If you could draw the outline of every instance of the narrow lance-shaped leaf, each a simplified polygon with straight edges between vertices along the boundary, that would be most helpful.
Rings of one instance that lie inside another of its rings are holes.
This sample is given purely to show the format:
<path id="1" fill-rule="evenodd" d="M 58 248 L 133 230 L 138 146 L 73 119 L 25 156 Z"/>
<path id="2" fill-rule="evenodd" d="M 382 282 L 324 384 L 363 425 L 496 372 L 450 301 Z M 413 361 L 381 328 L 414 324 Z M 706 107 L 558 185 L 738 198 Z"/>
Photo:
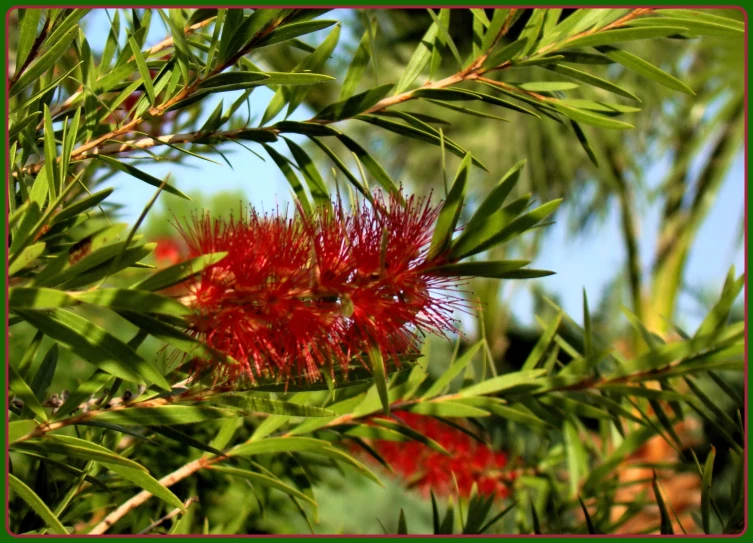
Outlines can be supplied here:
<path id="1" fill-rule="evenodd" d="M 563 46 L 569 48 L 608 45 L 638 40 L 653 39 L 661 38 L 681 33 L 687 30 L 681 26 L 672 26 L 669 25 L 661 27 L 627 28 L 594 33 L 565 42 Z"/>
<path id="2" fill-rule="evenodd" d="M 37 37 L 37 33 L 43 9 L 29 8 L 23 10 L 23 16 L 20 22 L 18 44 L 16 48 L 16 65 L 17 69 L 23 66 L 28 56 Z"/>
<path id="3" fill-rule="evenodd" d="M 331 55 L 339 40 L 340 34 L 340 25 L 338 24 L 322 42 L 313 53 L 306 58 L 301 64 L 301 71 L 320 72 Z M 290 116 L 306 98 L 311 90 L 311 87 L 297 87 L 289 92 L 288 97 L 288 107 L 286 117 Z"/>
<path id="4" fill-rule="evenodd" d="M 104 155 L 96 155 L 96 158 L 103 161 L 115 169 L 122 171 L 155 187 L 159 187 L 163 185 L 163 181 L 142 171 L 133 166 Z M 163 189 L 165 191 L 176 195 L 187 200 L 191 200 L 189 197 L 171 185 L 165 183 Z"/>
<path id="5" fill-rule="evenodd" d="M 157 272 L 143 280 L 131 286 L 131 289 L 154 291 L 163 289 L 181 282 L 201 272 L 207 267 L 212 265 L 223 259 L 227 255 L 226 251 L 225 252 L 209 253 L 166 268 Z"/>
<path id="6" fill-rule="evenodd" d="M 9 93 L 11 97 L 17 94 L 25 88 L 33 83 L 57 62 L 60 58 L 69 48 L 71 43 L 78 32 L 78 25 L 76 25 L 59 38 L 43 55 L 31 63 L 11 88 Z"/>
<path id="7" fill-rule="evenodd" d="M 369 21 L 369 27 L 364 34 L 349 65 L 340 93 L 340 101 L 346 100 L 354 94 L 371 59 L 372 53 L 372 41 L 370 37 L 376 32 L 377 25 L 376 18 Z"/>
<path id="8" fill-rule="evenodd" d="M 149 69 L 144 58 L 140 48 L 133 36 L 129 36 L 128 41 L 130 46 L 139 72 L 143 80 L 145 89 L 151 105 L 154 106 L 156 101 L 156 97 L 154 87 Z"/>
<path id="9" fill-rule="evenodd" d="M 147 361 L 139 355 L 130 347 L 95 324 L 80 316 L 67 311 L 58 309 L 48 313 L 29 311 L 19 311 L 20 315 L 29 322 L 85 360 L 118 377 L 131 382 L 141 382 L 145 377 L 164 390 L 170 391 L 170 386 L 162 375 Z"/>
<path id="10" fill-rule="evenodd" d="M 633 54 L 618 48 L 611 46 L 605 45 L 595 48 L 601 53 L 609 59 L 620 64 L 641 76 L 652 80 L 668 88 L 675 90 L 694 96 L 695 92 L 687 85 L 673 76 L 667 73 L 643 59 Z"/>
<path id="11" fill-rule="evenodd" d="M 22 498 L 35 512 L 45 523 L 51 533 L 58 535 L 68 535 L 67 531 L 61 522 L 35 492 L 22 481 L 12 474 L 8 474 L 8 481 L 10 489 Z"/>
<path id="12" fill-rule="evenodd" d="M 266 144 L 262 144 L 265 149 L 270 156 L 281 171 L 295 192 L 296 198 L 300 204 L 304 212 L 309 216 L 312 212 L 312 208 L 304 188 L 287 159 L 279 153 L 273 148 Z"/>
<path id="13" fill-rule="evenodd" d="M 660 514 L 660 534 L 674 534 L 674 532 L 671 519 L 664 500 L 660 491 L 658 480 L 656 473 L 654 471 L 653 477 L 652 486 L 659 510 Z"/>
<path id="14" fill-rule="evenodd" d="M 418 45 L 402 74 L 401 78 L 395 86 L 393 94 L 399 94 L 407 90 L 428 64 L 431 59 L 432 49 L 438 33 L 438 26 L 435 21 L 427 31 Z"/>
<path id="15" fill-rule="evenodd" d="M 472 157 L 470 153 L 467 153 L 460 165 L 451 189 L 440 211 L 432 240 L 430 251 L 430 255 L 437 255 L 442 253 L 449 245 L 462 209 Z"/>
<path id="16" fill-rule="evenodd" d="M 29 409 L 35 413 L 42 421 L 47 421 L 47 415 L 39 400 L 30 387 L 23 378 L 12 365 L 8 365 L 9 377 L 9 387 L 15 394 L 19 398 L 24 401 L 24 407 Z"/>
<path id="17" fill-rule="evenodd" d="M 384 360 L 381 351 L 378 346 L 373 346 L 369 351 L 369 358 L 374 377 L 375 384 L 381 401 L 383 410 L 386 415 L 390 415 L 390 404 L 387 379 L 385 369 Z"/>
<path id="18" fill-rule="evenodd" d="M 526 163 L 524 159 L 517 163 L 505 173 L 498 183 L 478 208 L 466 226 L 467 229 L 472 229 L 476 227 L 491 215 L 500 209 L 518 181 L 522 170 Z"/>

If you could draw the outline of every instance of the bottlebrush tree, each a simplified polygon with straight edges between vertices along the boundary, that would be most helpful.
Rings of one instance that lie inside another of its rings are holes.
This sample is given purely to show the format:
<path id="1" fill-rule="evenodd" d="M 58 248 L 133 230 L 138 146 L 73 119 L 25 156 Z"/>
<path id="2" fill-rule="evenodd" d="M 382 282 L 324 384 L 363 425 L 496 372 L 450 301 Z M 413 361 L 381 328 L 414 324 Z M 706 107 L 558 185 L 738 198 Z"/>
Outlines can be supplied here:
<path id="1" fill-rule="evenodd" d="M 14 534 L 261 533 L 289 529 L 271 519 L 302 517 L 314 533 L 320 531 L 318 494 L 345 493 L 362 484 L 397 484 L 405 493 L 415 486 L 431 513 L 433 533 L 615 533 L 645 511 L 659 511 L 643 532 L 738 533 L 743 527 L 744 420 L 742 398 L 725 376 L 743 372 L 745 323 L 729 316 L 744 282 L 731 271 L 717 302 L 694 334 L 671 325 L 659 333 L 628 312 L 639 342 L 626 354 L 595 334 L 585 296 L 581 327 L 556 307 L 531 351 L 510 370 L 494 362 L 487 336 L 463 328 L 490 304 L 470 291 L 474 278 L 515 281 L 548 276 L 524 259 L 499 258 L 500 251 L 545 228 L 562 199 L 538 203 L 518 189 L 524 162 L 508 164 L 484 191 L 473 180 L 491 173 L 474 151 L 447 137 L 450 114 L 489 124 L 528 118 L 569 131 L 561 144 L 597 162 L 588 134 L 634 128 L 624 118 L 639 111 L 640 97 L 611 80 L 604 67 L 619 67 L 678 92 L 694 93 L 687 84 L 630 50 L 633 42 L 742 37 L 744 23 L 708 12 L 679 9 L 432 9 L 422 39 L 398 72 L 388 70 L 377 14 L 369 10 L 283 9 L 107 9 L 110 31 L 101 49 L 89 44 L 87 24 L 104 9 L 14 9 L 7 82 L 9 101 L 7 193 L 8 361 L 8 526 Z M 245 207 L 235 212 L 175 217 L 171 236 L 149 244 L 139 231 L 163 192 L 185 199 L 180 180 L 150 175 L 150 162 L 224 159 L 233 144 L 270 159 L 289 182 L 296 205 L 268 213 Z M 353 138 L 365 128 L 375 139 L 382 133 L 425 144 L 420 151 L 445 165 L 452 154 L 461 159 L 453 174 L 437 170 L 438 191 L 423 198 L 380 162 L 377 150 Z M 155 194 L 133 225 L 120 223 L 109 184 L 113 174 L 155 187 Z M 676 511 L 662 484 L 680 475 L 692 477 L 702 489 L 688 519 Z M 676 462 L 640 462 L 640 451 L 655 439 L 678 451 Z M 687 442 L 681 426 L 700 422 L 715 428 L 710 447 Z M 410 534 L 415 511 L 402 508 L 383 531 Z M 251 124 L 250 97 L 258 86 L 273 90 L 272 98 Z M 317 88 L 338 88 L 337 98 L 317 107 Z M 712 395 L 721 393 L 736 405 L 737 418 L 720 407 Z M 341 38 L 341 31 L 366 25 L 362 35 Z M 293 120 L 304 106 L 316 110 L 308 120 Z M 640 479 L 625 478 L 636 466 L 649 471 Z M 470 23 L 457 40 L 459 18 Z M 580 92 L 616 99 L 586 100 Z M 721 461 L 730 468 L 720 482 Z M 735 507 L 719 507 L 720 495 Z"/>

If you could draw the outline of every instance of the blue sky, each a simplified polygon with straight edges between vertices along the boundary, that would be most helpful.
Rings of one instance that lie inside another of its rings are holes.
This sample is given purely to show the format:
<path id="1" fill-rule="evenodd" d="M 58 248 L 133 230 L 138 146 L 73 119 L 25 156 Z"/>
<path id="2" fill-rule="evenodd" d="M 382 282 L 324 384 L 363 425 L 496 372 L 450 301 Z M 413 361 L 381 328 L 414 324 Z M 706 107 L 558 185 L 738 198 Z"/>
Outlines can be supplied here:
<path id="1" fill-rule="evenodd" d="M 547 290 L 559 296 L 563 307 L 576 321 L 580 321 L 582 312 L 582 288 L 586 288 L 592 306 L 596 305 L 605 287 L 625 264 L 626 257 L 620 234 L 618 209 L 609 209 L 607 219 L 592 228 L 584 235 L 575 238 L 568 233 L 565 216 L 559 217 L 558 223 L 548 228 L 540 254 L 531 266 L 556 271 L 556 275 L 540 279 Z M 265 162 L 237 145 L 224 146 L 234 169 L 191 158 L 184 166 L 144 162 L 140 167 L 151 174 L 161 178 L 171 172 L 171 183 L 184 192 L 199 190 L 206 194 L 222 191 L 242 190 L 252 205 L 269 209 L 277 205 L 284 206 L 292 201 L 289 185 L 271 160 Z M 739 275 L 744 269 L 744 249 L 737 242 L 744 202 L 745 163 L 742 151 L 736 158 L 690 253 L 685 279 L 688 285 L 720 289 L 729 267 L 734 264 Z M 133 223 L 154 193 L 154 188 L 124 174 L 113 177 L 109 183 L 116 187 L 111 200 L 124 205 L 122 216 L 125 221 Z M 644 269 L 648 271 L 655 249 L 661 201 L 646 207 L 640 222 L 639 250 Z M 508 282 L 505 290 L 516 317 L 523 324 L 533 324 L 533 301 L 530 291 L 530 282 Z M 98 50 L 104 43 L 109 25 L 103 11 L 96 10 L 87 17 L 86 35 L 93 49 Z M 680 299 L 679 320 L 681 325 L 694 329 L 702 318 L 699 308 L 687 294 Z M 261 87 L 254 91 L 250 102 L 253 115 L 259 119 L 272 95 L 271 91 Z M 660 163 L 651 167 L 646 174 L 646 184 L 652 188 L 660 184 L 666 172 L 666 166 Z M 165 37 L 160 21 L 156 21 L 146 44 L 152 44 Z M 205 117 L 213 110 L 219 99 L 214 97 L 203 106 Z M 309 118 L 314 113 L 301 107 L 292 118 L 299 119 Z M 235 99 L 238 93 L 226 93 L 222 96 L 227 106 Z M 330 164 L 319 168 L 323 176 L 329 170 Z M 425 152 L 439 152 L 436 148 L 427 145 Z M 341 41 L 349 38 L 344 33 Z M 279 151 L 287 150 L 283 144 Z"/>

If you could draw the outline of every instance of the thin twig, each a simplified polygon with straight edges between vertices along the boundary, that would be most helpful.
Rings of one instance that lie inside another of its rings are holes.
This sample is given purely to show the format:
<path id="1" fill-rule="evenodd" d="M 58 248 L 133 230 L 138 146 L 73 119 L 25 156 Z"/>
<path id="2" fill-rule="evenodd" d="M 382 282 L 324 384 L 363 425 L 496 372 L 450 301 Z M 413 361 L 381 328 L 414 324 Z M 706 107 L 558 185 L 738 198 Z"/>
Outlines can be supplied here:
<path id="1" fill-rule="evenodd" d="M 138 535 L 143 535 L 149 533 L 150 531 L 164 522 L 171 519 L 176 516 L 181 512 L 181 509 L 177 507 L 161 518 L 151 524 L 137 534 Z M 184 502 L 183 507 L 184 510 L 188 508 L 191 504 L 198 501 L 198 497 L 191 497 Z"/>
<path id="2" fill-rule="evenodd" d="M 152 493 L 144 490 L 129 499 L 108 515 L 90 531 L 88 535 L 99 535 L 103 534 L 119 520 L 129 512 L 142 504 L 152 497 Z M 160 484 L 168 488 L 210 464 L 215 462 L 223 457 L 206 458 L 202 457 L 187 464 L 175 471 L 159 480 Z"/>

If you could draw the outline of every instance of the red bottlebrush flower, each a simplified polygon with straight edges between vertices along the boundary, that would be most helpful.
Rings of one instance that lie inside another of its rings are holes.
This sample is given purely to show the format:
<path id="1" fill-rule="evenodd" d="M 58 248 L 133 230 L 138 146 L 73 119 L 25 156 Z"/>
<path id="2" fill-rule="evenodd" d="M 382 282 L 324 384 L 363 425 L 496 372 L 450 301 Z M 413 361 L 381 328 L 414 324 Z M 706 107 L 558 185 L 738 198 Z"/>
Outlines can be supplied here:
<path id="1" fill-rule="evenodd" d="M 504 471 L 507 464 L 507 456 L 504 452 L 496 451 L 479 442 L 463 432 L 429 416 L 419 415 L 407 412 L 394 412 L 395 416 L 423 435 L 435 441 L 449 452 L 449 457 L 416 441 L 402 442 L 379 440 L 372 443 L 373 447 L 392 467 L 397 475 L 404 479 L 410 486 L 415 486 L 427 495 L 431 489 L 435 494 L 445 496 L 455 493 L 454 475 L 461 496 L 469 497 L 474 482 L 481 494 L 503 498 L 508 494 L 507 484 L 515 477 L 513 473 Z"/>
<path id="2" fill-rule="evenodd" d="M 159 266 L 163 265 L 168 266 L 176 264 L 182 260 L 182 249 L 180 245 L 176 240 L 169 238 L 161 238 L 156 240 L 157 245 L 154 251 L 155 258 Z"/>
<path id="3" fill-rule="evenodd" d="M 441 261 L 426 258 L 438 209 L 412 197 L 402 206 L 396 194 L 387 202 L 377 193 L 373 207 L 364 203 L 347 214 L 341 202 L 308 218 L 300 214 L 293 218 L 250 212 L 246 218 L 227 221 L 196 216 L 189 228 L 180 230 L 188 244 L 191 257 L 221 251 L 229 253 L 223 260 L 207 268 L 190 285 L 189 303 L 197 310 L 189 331 L 214 348 L 236 359 L 240 364 L 213 368 L 233 379 L 246 376 L 251 381 L 261 377 L 285 381 L 302 378 L 312 381 L 319 379 L 324 368 L 332 372 L 337 364 L 345 373 L 354 358 L 370 348 L 379 347 L 384 357 L 397 362 L 398 356 L 417 352 L 420 334 L 456 332 L 451 313 L 466 304 L 456 293 L 456 282 L 450 278 L 433 276 L 429 270 Z M 199 367 L 206 367 L 211 362 L 198 360 Z"/>

